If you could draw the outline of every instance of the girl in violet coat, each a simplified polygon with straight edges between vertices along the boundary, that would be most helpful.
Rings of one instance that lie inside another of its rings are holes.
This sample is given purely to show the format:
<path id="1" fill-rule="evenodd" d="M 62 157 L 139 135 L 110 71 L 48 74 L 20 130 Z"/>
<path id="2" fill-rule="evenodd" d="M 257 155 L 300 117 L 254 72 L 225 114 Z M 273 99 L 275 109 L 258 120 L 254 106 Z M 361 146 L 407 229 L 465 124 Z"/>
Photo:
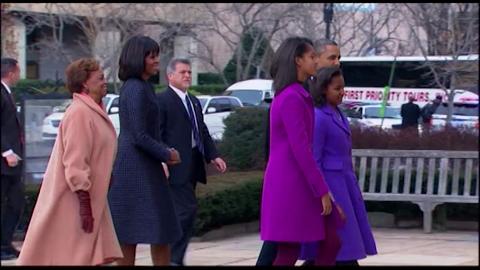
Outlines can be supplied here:
<path id="1" fill-rule="evenodd" d="M 315 107 L 315 118 L 313 146 L 313 152 L 318 167 L 322 172 L 327 184 L 337 203 L 344 211 L 346 218 L 346 224 L 338 231 L 342 244 L 336 259 L 338 265 L 358 265 L 357 260 L 364 258 L 368 255 L 373 255 L 377 254 L 375 242 L 368 220 L 365 206 L 352 164 L 352 151 L 351 134 L 348 121 L 338 107 L 342 102 L 344 94 L 344 79 L 339 67 L 329 67 L 318 70 L 314 78 L 310 83 L 310 89 Z"/>

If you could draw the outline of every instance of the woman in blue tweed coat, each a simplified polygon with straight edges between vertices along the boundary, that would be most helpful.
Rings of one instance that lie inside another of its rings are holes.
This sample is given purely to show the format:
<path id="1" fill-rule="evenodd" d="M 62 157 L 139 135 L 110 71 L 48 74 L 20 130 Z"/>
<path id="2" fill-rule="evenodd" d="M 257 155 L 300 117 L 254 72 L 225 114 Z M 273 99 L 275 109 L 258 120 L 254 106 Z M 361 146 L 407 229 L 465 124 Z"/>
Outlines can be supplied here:
<path id="1" fill-rule="evenodd" d="M 162 163 L 175 164 L 181 162 L 178 152 L 160 141 L 159 110 L 153 87 L 148 81 L 149 77 L 158 73 L 159 59 L 159 45 L 149 37 L 143 36 L 133 36 L 125 45 L 122 50 L 119 63 L 119 77 L 124 83 L 120 90 L 120 109 L 119 114 L 121 130 L 118 139 L 118 150 L 113 170 L 113 176 L 111 188 L 109 192 L 109 201 L 114 224 L 124 257 L 118 264 L 123 265 L 134 265 L 136 245 L 142 243 L 151 244 L 152 261 L 154 265 L 168 265 L 170 261 L 169 245 L 181 237 L 180 225 L 176 217 L 167 179 L 163 170 Z"/>

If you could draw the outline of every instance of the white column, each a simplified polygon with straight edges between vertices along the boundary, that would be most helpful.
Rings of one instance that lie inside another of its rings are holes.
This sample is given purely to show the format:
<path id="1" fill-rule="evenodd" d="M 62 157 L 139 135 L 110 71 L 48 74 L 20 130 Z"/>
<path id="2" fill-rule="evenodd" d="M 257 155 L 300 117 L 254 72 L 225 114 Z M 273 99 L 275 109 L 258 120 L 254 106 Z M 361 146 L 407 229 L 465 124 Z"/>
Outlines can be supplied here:
<path id="1" fill-rule="evenodd" d="M 192 85 L 198 85 L 198 61 L 196 57 L 197 53 L 197 44 L 195 40 L 191 37 L 187 36 L 176 36 L 174 42 L 174 57 L 187 58 L 191 61 L 192 77 Z"/>
<path id="2" fill-rule="evenodd" d="M 116 67 L 118 66 L 118 55 L 120 52 L 121 40 L 121 36 L 119 31 L 113 30 L 107 30 L 105 31 L 100 31 L 97 35 L 95 42 L 94 55 L 100 62 L 103 68 L 104 68 L 105 76 L 109 82 L 113 82 L 115 77 L 117 73 Z"/>
<path id="3" fill-rule="evenodd" d="M 26 28 L 24 23 L 20 20 L 9 15 L 8 21 L 9 20 L 10 25 L 5 28 L 5 33 L 2 33 L 2 50 L 3 54 L 2 57 L 8 57 L 16 59 L 20 68 L 20 78 L 25 80 L 26 76 Z"/>

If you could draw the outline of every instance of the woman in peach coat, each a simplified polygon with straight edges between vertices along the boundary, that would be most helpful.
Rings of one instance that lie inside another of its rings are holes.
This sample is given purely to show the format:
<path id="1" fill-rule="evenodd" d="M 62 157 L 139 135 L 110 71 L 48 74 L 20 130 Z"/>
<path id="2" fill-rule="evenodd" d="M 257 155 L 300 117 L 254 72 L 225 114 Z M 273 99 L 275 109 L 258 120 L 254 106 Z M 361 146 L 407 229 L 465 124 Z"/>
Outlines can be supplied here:
<path id="1" fill-rule="evenodd" d="M 106 93 L 106 84 L 103 72 L 95 59 L 84 58 L 71 63 L 66 71 L 68 88 L 73 94 L 73 101 L 63 117 L 35 207 L 17 263 L 19 265 L 98 265 L 112 262 L 123 257 L 115 232 L 107 199 L 107 194 L 110 182 L 111 173 L 117 146 L 115 130 L 100 101 Z"/>

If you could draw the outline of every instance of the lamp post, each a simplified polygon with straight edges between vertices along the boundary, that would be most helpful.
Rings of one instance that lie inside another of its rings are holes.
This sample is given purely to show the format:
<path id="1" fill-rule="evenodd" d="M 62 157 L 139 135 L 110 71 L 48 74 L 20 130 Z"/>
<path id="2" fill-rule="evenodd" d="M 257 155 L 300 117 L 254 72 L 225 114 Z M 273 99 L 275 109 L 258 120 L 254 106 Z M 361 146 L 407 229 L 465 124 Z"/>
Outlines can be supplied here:
<path id="1" fill-rule="evenodd" d="M 324 6 L 324 15 L 323 19 L 326 24 L 326 39 L 330 39 L 330 25 L 332 21 L 333 17 L 333 3 L 325 3 Z"/>

